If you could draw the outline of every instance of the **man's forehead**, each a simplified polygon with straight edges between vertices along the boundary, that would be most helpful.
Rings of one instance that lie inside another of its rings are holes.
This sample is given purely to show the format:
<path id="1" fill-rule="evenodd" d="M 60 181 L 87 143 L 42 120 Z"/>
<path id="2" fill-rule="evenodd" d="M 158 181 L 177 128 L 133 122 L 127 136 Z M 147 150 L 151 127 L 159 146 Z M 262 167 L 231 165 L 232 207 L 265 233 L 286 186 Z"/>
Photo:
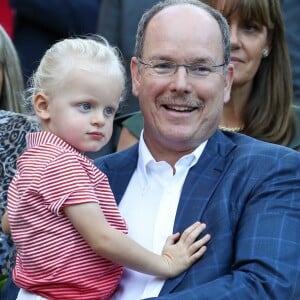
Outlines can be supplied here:
<path id="1" fill-rule="evenodd" d="M 214 50 L 223 52 L 222 48 L 222 34 L 218 22 L 206 11 L 200 7 L 193 5 L 185 5 L 176 5 L 165 8 L 152 18 L 148 25 L 147 32 L 146 32 L 144 49 L 162 48 L 173 50 L 172 48 L 177 47 L 176 51 L 186 52 L 193 48 L 198 49 L 199 47 L 210 48 Z"/>
<path id="2" fill-rule="evenodd" d="M 214 35 L 219 38 L 221 43 L 222 41 L 221 30 L 219 25 L 215 18 L 211 14 L 201 7 L 189 4 L 179 4 L 171 6 L 165 8 L 156 14 L 150 21 L 147 27 L 146 32 L 146 36 L 152 32 L 157 34 L 163 33 L 163 30 L 170 28 L 174 31 L 174 35 L 178 31 L 178 37 L 180 32 L 185 35 L 188 34 L 197 34 L 198 31 L 203 32 L 202 28 L 206 28 L 204 30 L 210 33 L 212 39 Z"/>
<path id="3" fill-rule="evenodd" d="M 156 21 L 167 22 L 173 20 L 171 19 L 175 19 L 179 22 L 184 22 L 190 19 L 191 18 L 195 18 L 197 21 L 198 25 L 205 23 L 211 23 L 217 25 L 217 22 L 211 14 L 203 8 L 202 7 L 190 4 L 177 4 L 175 5 L 167 6 L 156 14 L 150 21 L 149 24 L 153 21 L 156 22 Z"/>

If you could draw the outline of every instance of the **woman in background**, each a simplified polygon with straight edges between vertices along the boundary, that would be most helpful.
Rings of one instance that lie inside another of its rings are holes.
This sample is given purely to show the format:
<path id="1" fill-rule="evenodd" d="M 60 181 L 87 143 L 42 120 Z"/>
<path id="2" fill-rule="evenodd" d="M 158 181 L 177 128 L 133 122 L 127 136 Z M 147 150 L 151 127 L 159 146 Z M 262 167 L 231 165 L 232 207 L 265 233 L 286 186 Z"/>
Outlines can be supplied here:
<path id="1" fill-rule="evenodd" d="M 269 142 L 297 148 L 300 146 L 299 127 L 297 132 L 295 117 L 292 107 L 293 100 L 292 75 L 280 4 L 278 0 L 235 0 L 231 1 L 219 0 L 205 0 L 208 4 L 222 12 L 230 25 L 231 47 L 231 62 L 235 67 L 234 78 L 230 101 L 224 105 L 223 117 L 221 121 L 221 128 L 233 131 L 238 131 L 253 137 Z"/>

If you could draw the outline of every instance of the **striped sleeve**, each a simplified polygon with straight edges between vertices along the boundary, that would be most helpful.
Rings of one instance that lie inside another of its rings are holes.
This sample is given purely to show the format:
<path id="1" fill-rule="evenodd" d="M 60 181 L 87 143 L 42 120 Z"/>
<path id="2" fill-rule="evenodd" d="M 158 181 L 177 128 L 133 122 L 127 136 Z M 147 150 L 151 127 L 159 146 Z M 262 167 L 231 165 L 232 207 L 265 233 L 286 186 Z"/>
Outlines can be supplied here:
<path id="1" fill-rule="evenodd" d="M 62 153 L 49 162 L 40 179 L 39 186 L 39 192 L 42 197 L 47 208 L 56 215 L 61 215 L 63 206 L 91 202 L 98 202 L 95 193 L 94 189 L 87 172 L 83 165 L 74 154 L 68 153 Z"/>

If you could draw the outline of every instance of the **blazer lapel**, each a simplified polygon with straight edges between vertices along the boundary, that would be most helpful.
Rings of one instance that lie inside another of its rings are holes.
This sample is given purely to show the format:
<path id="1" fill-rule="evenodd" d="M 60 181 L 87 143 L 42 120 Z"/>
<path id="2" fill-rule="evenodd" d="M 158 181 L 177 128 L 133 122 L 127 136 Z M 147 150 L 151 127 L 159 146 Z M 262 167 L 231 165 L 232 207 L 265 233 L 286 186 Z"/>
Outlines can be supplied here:
<path id="1" fill-rule="evenodd" d="M 117 154 L 113 154 L 99 159 L 95 161 L 96 166 L 103 172 L 107 175 L 109 182 L 111 188 L 115 197 L 117 204 L 119 204 L 125 192 L 135 168 L 136 169 L 138 157 L 138 145 L 135 145 Z"/>
<path id="2" fill-rule="evenodd" d="M 201 221 L 202 217 L 214 191 L 222 177 L 225 168 L 226 170 L 231 164 L 233 158 L 229 155 L 234 146 L 234 144 L 224 136 L 221 132 L 217 131 L 209 140 L 197 164 L 190 170 L 184 183 L 178 207 L 174 225 L 174 232 L 182 232 L 195 221 Z M 175 278 L 167 280 L 164 285 L 160 295 L 165 294 L 173 290 L 183 279 L 185 275 L 185 272 Z"/>

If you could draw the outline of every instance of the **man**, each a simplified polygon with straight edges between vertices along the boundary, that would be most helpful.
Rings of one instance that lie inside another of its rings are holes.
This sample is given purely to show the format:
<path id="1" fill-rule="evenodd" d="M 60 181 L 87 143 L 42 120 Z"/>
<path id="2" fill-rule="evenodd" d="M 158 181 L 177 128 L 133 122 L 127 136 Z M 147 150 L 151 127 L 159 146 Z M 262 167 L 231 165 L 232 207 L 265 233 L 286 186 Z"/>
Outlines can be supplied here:
<path id="1" fill-rule="evenodd" d="M 230 57 L 229 31 L 226 22 L 221 15 L 197 0 L 168 0 L 156 5 L 143 16 L 138 28 L 136 48 L 136 56 L 132 58 L 131 67 L 133 82 L 133 92 L 138 98 L 144 118 L 144 130 L 138 144 L 128 149 L 97 160 L 96 165 L 107 175 L 122 214 L 128 224 L 130 236 L 149 249 L 160 252 L 166 235 L 182 230 L 197 219 L 205 222 L 212 239 L 203 258 L 182 275 L 166 281 L 126 270 L 114 300 L 151 298 L 168 299 L 270 299 L 275 300 L 300 298 L 300 199 L 300 154 L 284 147 L 258 141 L 241 134 L 217 130 L 224 102 L 229 99 L 233 73 Z"/>

